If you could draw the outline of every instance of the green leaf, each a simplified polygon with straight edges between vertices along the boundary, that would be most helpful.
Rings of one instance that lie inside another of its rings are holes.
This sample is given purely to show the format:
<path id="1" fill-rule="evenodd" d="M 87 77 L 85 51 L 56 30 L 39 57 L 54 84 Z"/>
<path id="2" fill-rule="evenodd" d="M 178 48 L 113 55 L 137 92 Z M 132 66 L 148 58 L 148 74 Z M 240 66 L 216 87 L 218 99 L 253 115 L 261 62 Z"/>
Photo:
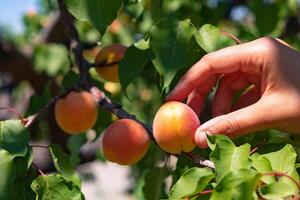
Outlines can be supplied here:
<path id="1" fill-rule="evenodd" d="M 257 152 L 250 157 L 252 162 L 252 167 L 258 171 L 258 172 L 263 173 L 270 172 L 272 171 L 272 167 L 270 162 L 267 158 L 262 155 L 259 155 Z M 260 180 L 267 184 L 268 184 L 272 183 L 276 181 L 275 177 L 269 176 L 263 176 Z"/>
<path id="2" fill-rule="evenodd" d="M 113 21 L 117 16 L 120 9 L 122 5 L 122 0 L 66 0 L 65 2 L 70 12 L 78 19 L 83 21 L 87 21 L 88 23 L 92 25 L 99 31 L 101 35 L 105 35 L 104 34 L 107 28 Z"/>
<path id="3" fill-rule="evenodd" d="M 261 36 L 264 36 L 271 33 L 276 27 L 279 21 L 279 9 L 275 3 L 268 3 L 264 1 L 258 0 L 253 0 L 255 1 L 251 1 L 250 6 L 255 16 L 255 19 L 256 25 Z"/>
<path id="4" fill-rule="evenodd" d="M 22 178 L 27 175 L 29 169 L 32 163 L 33 159 L 33 155 L 32 148 L 29 148 L 26 155 L 23 157 L 16 157 L 14 160 L 14 164 L 16 168 L 16 175 L 18 178 Z"/>
<path id="5" fill-rule="evenodd" d="M 220 48 L 220 36 L 221 36 L 219 28 L 216 27 L 210 24 L 206 24 L 202 26 L 201 27 L 198 32 L 195 33 L 195 37 L 198 44 L 207 52 L 211 52 L 216 50 Z"/>
<path id="6" fill-rule="evenodd" d="M 297 155 L 292 145 L 288 144 L 285 147 L 278 151 L 265 154 L 261 155 L 265 157 L 270 161 L 273 171 L 279 171 L 288 173 L 293 171 L 294 169 L 295 164 Z"/>
<path id="7" fill-rule="evenodd" d="M 31 188 L 31 184 L 36 178 L 37 177 L 34 171 L 35 169 L 30 170 L 32 171 L 27 171 L 27 174 L 22 177 L 17 178 L 15 179 L 12 188 L 14 189 L 11 192 L 9 197 L 8 200 L 31 200 L 35 199 L 35 194 Z"/>
<path id="8" fill-rule="evenodd" d="M 229 138 L 225 136 L 221 136 L 217 135 L 217 136 L 209 136 L 211 142 L 213 137 L 215 138 L 214 148 L 210 155 L 210 158 L 216 166 L 216 179 L 217 181 L 221 180 L 223 176 L 224 176 L 230 172 L 240 169 L 250 169 L 251 165 L 249 158 L 250 149 L 250 145 L 249 144 L 245 144 L 241 146 L 237 147 L 234 144 Z"/>
<path id="9" fill-rule="evenodd" d="M 143 190 L 144 196 L 146 200 L 160 200 L 162 197 L 164 193 L 164 182 L 165 178 L 169 175 L 169 173 L 168 169 L 164 167 L 165 168 L 153 168 L 148 171 L 145 177 L 145 184 L 143 188 Z"/>
<path id="10" fill-rule="evenodd" d="M 170 200 L 175 199 L 184 199 L 184 198 L 198 193 L 202 191 L 207 185 L 212 178 L 214 178 L 214 175 L 211 169 L 207 168 L 200 168 L 194 167 L 185 172 L 176 183 L 172 188 L 169 194 L 169 198 Z"/>
<path id="11" fill-rule="evenodd" d="M 77 75 L 74 71 L 69 71 L 64 77 L 62 81 L 62 86 L 66 89 L 68 89 L 74 86 L 74 85 L 79 79 L 78 73 Z"/>
<path id="12" fill-rule="evenodd" d="M 176 163 L 176 168 L 174 172 L 173 171 L 172 176 L 173 184 L 177 182 L 184 172 L 185 172 L 189 169 L 196 166 L 194 162 L 190 159 L 186 157 L 188 156 L 180 155 L 178 158 L 177 162 Z"/>
<path id="13" fill-rule="evenodd" d="M 23 126 L 20 120 L 7 120 L 5 121 L 0 121 L 0 148 L 7 150 L 13 156 L 25 156 L 27 152 L 27 145 L 29 141 L 29 133 L 27 129 Z"/>
<path id="14" fill-rule="evenodd" d="M 24 157 L 17 157 L 14 159 L 14 163 L 16 174 L 15 178 L 10 177 L 13 181 L 13 187 L 12 185 L 13 190 L 11 192 L 7 191 L 9 194 L 8 200 L 30 200 L 34 199 L 35 195 L 30 186 L 33 180 L 37 177 L 35 171 L 35 169 L 30 168 L 33 158 L 32 149 L 30 148 L 27 153 Z"/>
<path id="15" fill-rule="evenodd" d="M 68 51 L 64 45 L 54 44 L 48 44 L 46 45 L 41 45 L 35 48 L 34 61 L 34 67 L 36 71 L 41 72 L 46 72 L 49 76 L 53 76 L 59 74 L 57 73 L 62 72 L 64 73 L 68 71 L 70 63 L 69 62 L 68 55 Z"/>
<path id="16" fill-rule="evenodd" d="M 73 182 L 69 181 L 67 181 L 64 177 L 59 174 L 53 174 L 51 175 L 42 175 L 32 182 L 31 186 L 32 190 L 36 193 L 36 199 L 39 200 L 53 200 L 57 199 L 70 200 L 83 200 L 85 199 L 83 194 L 82 194 L 78 185 Z"/>
<path id="17" fill-rule="evenodd" d="M 295 164 L 297 155 L 292 145 L 288 144 L 285 147 L 280 150 L 266 154 L 260 155 L 268 159 L 271 165 L 272 169 L 272 171 L 279 172 L 283 172 L 292 177 L 298 181 L 299 181 L 299 176 L 295 168 Z M 290 185 L 290 187 L 294 188 L 294 191 L 297 191 L 298 189 L 295 184 L 291 180 L 286 177 L 281 177 L 279 181 L 282 183 L 286 183 Z"/>
<path id="18" fill-rule="evenodd" d="M 7 198 L 9 194 L 11 190 L 12 192 L 13 187 L 12 187 L 14 179 L 16 175 L 15 166 L 13 162 L 14 156 L 12 155 L 7 151 L 3 149 L 0 149 L 0 176 L 1 174 L 0 183 L 0 199 L 7 199 Z"/>
<path id="19" fill-rule="evenodd" d="M 294 189 L 288 184 L 284 183 L 276 182 L 265 186 L 261 188 L 260 187 L 260 192 L 261 196 L 265 199 L 271 199 L 269 200 L 277 199 L 281 199 L 294 195 L 295 193 Z"/>
<path id="20" fill-rule="evenodd" d="M 49 150 L 53 159 L 54 165 L 58 172 L 60 172 L 66 180 L 71 181 L 72 181 L 78 185 L 80 187 L 81 185 L 79 177 L 75 174 L 73 167 L 71 163 L 68 155 L 64 152 L 63 151 L 59 145 L 54 144 L 49 146 Z"/>
<path id="21" fill-rule="evenodd" d="M 77 134 L 69 137 L 67 142 L 67 146 L 70 151 L 70 158 L 69 156 L 70 161 L 73 166 L 77 165 L 80 161 L 79 154 L 81 146 L 86 143 L 87 139 L 86 138 L 86 134 Z"/>
<path id="22" fill-rule="evenodd" d="M 148 61 L 149 59 L 149 53 L 148 48 L 149 50 L 149 43 L 144 40 L 140 40 L 140 41 L 129 47 L 119 65 L 119 73 L 121 88 L 122 86 L 122 90 L 126 95 L 126 89 L 130 83 L 132 83 L 134 80 L 140 73 Z"/>
<path id="23" fill-rule="evenodd" d="M 258 181 L 261 175 L 258 173 L 252 170 L 246 169 L 240 169 L 229 173 L 218 183 L 214 189 L 211 197 L 210 200 L 230 199 L 239 200 L 252 200 L 253 194 L 255 190 Z"/>
<path id="24" fill-rule="evenodd" d="M 139 3 L 141 0 L 123 0 L 125 5 L 131 5 Z"/>
<path id="25" fill-rule="evenodd" d="M 190 67 L 205 53 L 199 46 L 196 42 L 194 38 L 194 33 L 196 32 L 196 28 L 191 24 L 190 20 L 181 21 L 176 18 L 172 17 L 166 17 L 153 27 L 150 34 L 150 46 L 152 54 L 152 61 L 155 67 L 159 74 L 163 77 L 164 81 L 163 88 L 165 88 L 170 85 L 176 74 L 180 69 Z"/>
<path id="26" fill-rule="evenodd" d="M 45 106 L 52 98 L 51 92 L 50 89 L 50 81 L 49 81 L 44 85 L 43 90 L 44 91 L 42 95 L 34 94 L 30 97 L 30 100 L 29 105 L 27 110 L 26 115 L 27 116 L 33 115 Z"/>

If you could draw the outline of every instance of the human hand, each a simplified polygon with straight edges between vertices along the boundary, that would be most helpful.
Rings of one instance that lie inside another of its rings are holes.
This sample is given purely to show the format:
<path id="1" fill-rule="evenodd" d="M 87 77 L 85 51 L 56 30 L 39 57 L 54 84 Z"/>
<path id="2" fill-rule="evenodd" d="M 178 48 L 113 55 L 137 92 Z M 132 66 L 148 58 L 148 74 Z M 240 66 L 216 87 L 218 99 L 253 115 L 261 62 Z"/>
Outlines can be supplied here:
<path id="1" fill-rule="evenodd" d="M 190 69 L 180 80 L 175 88 L 170 93 L 167 97 L 168 101 L 172 100 L 181 101 L 187 100 L 187 104 L 200 114 L 206 97 L 218 81 L 217 89 L 213 99 L 212 112 L 214 118 L 206 122 L 197 129 L 195 137 L 195 141 L 200 148 L 207 148 L 206 134 L 224 134 L 230 137 L 236 137 L 251 132 L 273 128 L 293 133 L 300 133 L 300 54 L 282 41 L 270 38 L 261 38 L 254 41 L 235 46 L 229 47 L 207 54 Z M 253 87 L 240 96 L 236 104 L 232 105 L 233 97 L 236 92 L 246 88 L 252 84 Z"/>

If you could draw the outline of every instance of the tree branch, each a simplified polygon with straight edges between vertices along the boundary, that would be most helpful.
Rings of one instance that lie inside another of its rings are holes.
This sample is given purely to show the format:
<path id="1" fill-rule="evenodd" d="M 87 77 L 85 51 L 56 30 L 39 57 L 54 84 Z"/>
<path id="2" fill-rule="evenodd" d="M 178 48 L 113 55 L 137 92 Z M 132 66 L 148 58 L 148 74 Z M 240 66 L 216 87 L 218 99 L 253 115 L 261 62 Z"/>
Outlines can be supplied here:
<path id="1" fill-rule="evenodd" d="M 16 49 L 14 45 L 11 43 L 7 41 L 0 35 L 0 71 L 5 72 L 11 75 L 12 78 L 14 83 L 18 83 L 24 80 L 28 80 L 33 87 L 36 92 L 40 94 L 43 89 L 43 88 L 46 83 L 50 78 L 44 73 L 37 73 L 37 72 L 33 70 L 32 56 L 31 54 L 27 54 Z"/>
<path id="2" fill-rule="evenodd" d="M 58 0 L 59 8 L 63 21 L 66 25 L 64 26 L 70 41 L 70 48 L 73 52 L 75 56 L 76 63 L 79 70 L 80 77 L 82 84 L 88 88 L 90 85 L 91 81 L 88 73 L 89 67 L 87 63 L 83 57 L 83 50 L 80 41 L 78 33 L 75 27 L 73 22 L 73 18 L 69 12 L 68 11 L 64 3 L 64 0 Z"/>

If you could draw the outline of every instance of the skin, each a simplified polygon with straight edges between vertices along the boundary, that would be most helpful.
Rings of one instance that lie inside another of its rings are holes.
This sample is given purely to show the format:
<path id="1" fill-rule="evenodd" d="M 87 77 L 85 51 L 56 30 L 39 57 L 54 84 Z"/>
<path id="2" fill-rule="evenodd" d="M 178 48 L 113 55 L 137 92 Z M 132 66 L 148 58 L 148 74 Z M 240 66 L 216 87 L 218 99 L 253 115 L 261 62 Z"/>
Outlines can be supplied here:
<path id="1" fill-rule="evenodd" d="M 102 147 L 103 153 L 106 159 L 112 162 L 117 163 L 121 165 L 131 165 L 136 163 L 143 158 L 149 148 L 150 140 L 148 133 L 142 125 L 135 121 L 130 119 L 122 119 L 118 120 L 108 127 L 103 136 L 102 141 Z"/>
<path id="2" fill-rule="evenodd" d="M 125 46 L 118 44 L 113 44 L 102 48 L 97 55 L 94 62 L 98 63 L 107 64 L 120 61 L 124 56 L 126 52 L 127 48 Z M 107 81 L 114 82 L 119 82 L 118 67 L 119 67 L 118 63 L 113 65 L 109 65 L 101 67 L 96 67 L 97 72 L 101 77 Z"/>
<path id="3" fill-rule="evenodd" d="M 84 132 L 93 127 L 97 119 L 98 115 L 98 110 L 97 105 L 95 101 L 90 93 L 85 91 L 79 92 L 71 92 L 65 97 L 58 100 L 55 105 L 55 118 L 57 123 L 61 129 L 70 134 L 76 134 Z"/>
<path id="4" fill-rule="evenodd" d="M 172 101 L 166 103 L 162 105 L 156 114 L 154 119 L 153 126 L 153 135 L 156 141 L 163 150 L 167 152 L 175 154 L 179 154 L 183 151 L 184 152 L 189 152 L 193 150 L 196 146 L 194 139 L 196 129 L 200 126 L 200 122 L 196 113 L 188 106 L 180 102 Z"/>
<path id="5" fill-rule="evenodd" d="M 172 92 L 168 95 L 167 100 L 173 100 L 182 101 L 186 99 L 188 104 L 198 113 L 200 114 L 207 94 L 215 87 L 217 81 L 219 82 L 214 96 L 212 108 L 213 118 L 198 128 L 195 137 L 195 141 L 199 147 L 207 148 L 206 134 L 224 134 L 234 138 L 248 133 L 272 128 L 296 134 L 300 134 L 300 80 L 299 76 L 300 72 L 300 54 L 281 40 L 264 37 L 251 42 L 226 48 L 208 54 L 195 64 L 181 79 Z M 233 97 L 236 92 L 244 89 L 252 84 L 252 88 L 247 90 L 238 100 L 236 104 L 232 105 Z"/>

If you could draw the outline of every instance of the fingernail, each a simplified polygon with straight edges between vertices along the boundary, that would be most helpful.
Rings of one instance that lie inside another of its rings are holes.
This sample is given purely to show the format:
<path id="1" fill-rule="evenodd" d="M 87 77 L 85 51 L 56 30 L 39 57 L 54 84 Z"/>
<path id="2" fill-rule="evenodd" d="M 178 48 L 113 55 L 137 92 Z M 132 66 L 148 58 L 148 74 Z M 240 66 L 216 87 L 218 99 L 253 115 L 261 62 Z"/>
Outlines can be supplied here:
<path id="1" fill-rule="evenodd" d="M 197 130 L 195 136 L 195 142 L 200 148 L 204 148 L 203 149 L 208 147 L 207 140 L 207 136 L 208 132 L 207 131 L 203 131 Z"/>

